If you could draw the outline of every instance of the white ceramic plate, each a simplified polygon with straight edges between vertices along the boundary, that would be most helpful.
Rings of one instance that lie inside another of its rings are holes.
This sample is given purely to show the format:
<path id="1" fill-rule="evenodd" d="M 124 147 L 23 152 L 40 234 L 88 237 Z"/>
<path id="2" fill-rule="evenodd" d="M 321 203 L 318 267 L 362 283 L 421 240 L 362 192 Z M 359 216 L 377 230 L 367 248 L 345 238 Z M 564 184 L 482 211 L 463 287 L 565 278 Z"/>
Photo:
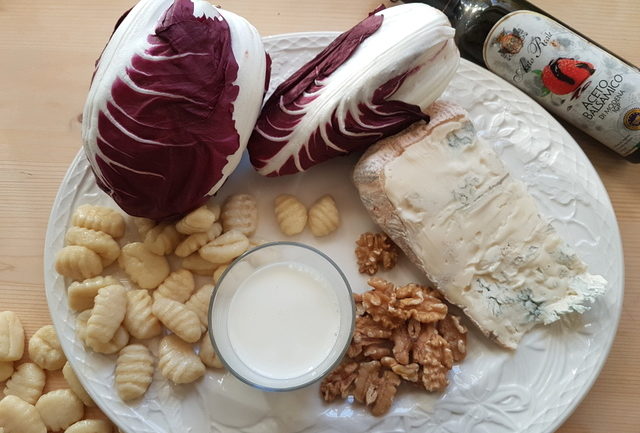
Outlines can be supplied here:
<path id="1" fill-rule="evenodd" d="M 192 385 L 172 386 L 157 373 L 144 399 L 127 405 L 118 398 L 113 385 L 114 356 L 104 356 L 85 350 L 74 335 L 75 314 L 68 309 L 64 281 L 54 270 L 54 253 L 61 248 L 72 210 L 82 203 L 114 205 L 108 197 L 98 190 L 82 152 L 74 160 L 61 186 L 50 217 L 45 246 L 45 286 L 51 315 L 65 353 L 80 379 L 100 408 L 126 432 L 191 432 L 195 433 L 218 432 L 272 433 L 305 432 L 519 432 L 551 432 L 565 420 L 594 382 L 609 352 L 619 319 L 623 287 L 623 256 L 616 220 L 607 194 L 595 170 L 572 138 L 548 113 L 521 92 L 485 70 L 464 61 L 444 97 L 457 102 L 469 110 L 479 132 L 490 140 L 515 175 L 524 181 L 538 202 L 542 213 L 551 219 L 556 229 L 576 248 L 594 273 L 602 274 L 610 283 L 609 292 L 590 312 L 528 333 L 515 353 L 502 350 L 471 329 L 468 357 L 451 371 L 449 388 L 442 394 L 430 394 L 402 387 L 389 415 L 375 419 L 360 405 L 347 402 L 323 404 L 317 386 L 289 393 L 266 393 L 250 388 L 228 374 L 209 371 L 204 379 Z M 259 237 L 270 240 L 281 239 L 272 213 L 272 198 L 283 192 L 294 193 L 308 206 L 325 193 L 334 194 L 344 220 L 338 232 L 318 241 L 307 232 L 293 238 L 324 250 L 342 267 L 356 292 L 365 290 L 365 278 L 358 274 L 353 254 L 354 241 L 361 232 L 375 228 L 360 202 L 349 177 L 357 155 L 334 160 L 298 175 L 268 180 L 255 174 L 245 158 L 218 194 L 217 201 L 232 193 L 246 191 L 256 194 L 260 207 Z M 311 33 L 265 37 L 266 46 L 273 59 L 272 87 L 329 43 L 337 33 Z M 422 278 L 408 263 L 401 263 L 388 277 L 399 284 Z"/>

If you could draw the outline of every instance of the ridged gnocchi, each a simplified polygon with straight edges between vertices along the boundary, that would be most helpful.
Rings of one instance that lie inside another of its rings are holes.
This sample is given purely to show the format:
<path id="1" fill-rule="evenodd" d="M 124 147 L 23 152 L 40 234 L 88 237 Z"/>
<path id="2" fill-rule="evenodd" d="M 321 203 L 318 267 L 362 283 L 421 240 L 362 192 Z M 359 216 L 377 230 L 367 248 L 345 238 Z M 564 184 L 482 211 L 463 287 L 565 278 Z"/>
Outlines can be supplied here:
<path id="1" fill-rule="evenodd" d="M 95 404 L 82 385 L 76 375 L 70 364 L 68 362 L 63 366 L 62 371 L 63 375 L 69 387 L 74 393 L 83 403 L 86 407 L 94 407 Z"/>
<path id="2" fill-rule="evenodd" d="M 58 370 L 62 368 L 66 362 L 66 358 L 59 341 L 56 333 L 52 325 L 45 325 L 35 332 L 29 340 L 28 347 L 29 358 L 44 370 Z"/>
<path id="3" fill-rule="evenodd" d="M 189 213 L 176 223 L 176 227 L 177 231 L 183 234 L 189 235 L 197 233 L 206 232 L 217 219 L 217 215 L 205 206 L 202 206 Z"/>
<path id="4" fill-rule="evenodd" d="M 30 404 L 34 404 L 42 394 L 45 385 L 46 377 L 45 373 L 37 364 L 27 362 L 18 366 L 10 378 L 6 383 L 3 391 L 5 396 L 13 395 L 18 397 Z"/>
<path id="5" fill-rule="evenodd" d="M 154 337 L 162 333 L 162 327 L 159 320 L 152 314 L 153 299 L 147 290 L 141 289 L 139 290 L 134 290 L 126 292 L 127 302 L 127 306 L 123 324 L 127 331 L 134 337 L 140 339 L 146 339 Z"/>
<path id="6" fill-rule="evenodd" d="M 133 344 L 123 348 L 120 352 L 116 361 L 115 378 L 116 387 L 118 394 L 123 401 L 127 401 L 136 399 L 144 395 L 152 381 L 154 369 L 154 358 L 148 348 L 143 345 L 137 344 Z"/>
<path id="7" fill-rule="evenodd" d="M 146 234 L 144 240 L 144 244 L 148 250 L 157 255 L 167 255 L 173 253 L 173 252 L 182 239 L 182 235 L 178 232 L 173 224 L 165 223 L 161 223 L 149 230 Z"/>
<path id="8" fill-rule="evenodd" d="M 160 320 L 165 327 L 185 341 L 191 343 L 197 342 L 200 338 L 202 333 L 198 316 L 194 311 L 192 311 L 183 304 L 173 300 L 158 295 L 154 300 L 152 311 L 154 315 Z"/>
<path id="9" fill-rule="evenodd" d="M 79 314 L 76 319 L 76 334 L 85 345 L 97 353 L 110 354 L 117 352 L 127 345 L 129 338 L 129 334 L 123 326 L 119 327 L 112 339 L 105 343 L 100 343 L 95 340 L 88 341 L 87 336 L 87 322 L 93 310 L 86 310 Z"/>
<path id="10" fill-rule="evenodd" d="M 0 426 L 4 429 L 4 433 L 46 433 L 47 429 L 37 409 L 31 404 L 16 396 L 11 395 L 4 398 L 0 401 Z"/>
<path id="11" fill-rule="evenodd" d="M 196 274 L 201 275 L 212 275 L 215 270 L 218 266 L 218 264 L 210 262 L 201 257 L 197 252 L 186 257 L 182 261 L 182 267 Z"/>
<path id="12" fill-rule="evenodd" d="M 191 234 L 178 245 L 175 250 L 176 256 L 184 258 L 199 250 L 203 246 L 217 237 L 222 233 L 222 226 L 218 223 L 214 223 L 206 232 Z"/>
<path id="13" fill-rule="evenodd" d="M 199 253 L 201 257 L 210 262 L 218 264 L 224 264 L 231 261 L 245 252 L 249 246 L 249 241 L 247 237 L 239 231 L 232 230 L 225 233 L 208 243 L 199 250 Z"/>
<path id="14" fill-rule="evenodd" d="M 137 242 L 126 244 L 122 249 L 118 261 L 120 266 L 134 283 L 138 284 L 139 287 L 145 289 L 154 289 L 158 287 L 170 273 L 170 268 L 167 260 L 164 256 L 155 254 L 147 249 L 144 244 Z"/>
<path id="15" fill-rule="evenodd" d="M 208 326 L 208 313 L 210 301 L 214 288 L 214 286 L 210 284 L 205 284 L 194 293 L 185 304 L 186 307 L 197 315 L 200 323 L 202 332 L 206 330 Z"/>
<path id="16" fill-rule="evenodd" d="M 141 217 L 133 217 L 133 221 L 138 233 L 143 241 L 149 230 L 156 226 L 156 222 L 150 219 Z"/>
<path id="17" fill-rule="evenodd" d="M 122 237 L 125 231 L 125 221 L 121 214 L 113 209 L 106 207 L 86 204 L 78 207 L 74 212 L 71 219 L 72 225 L 76 226 L 104 232 L 116 239 Z"/>
<path id="18" fill-rule="evenodd" d="M 58 273 L 73 280 L 79 281 L 94 277 L 102 273 L 103 269 L 102 259 L 97 253 L 83 246 L 73 245 L 69 245 L 61 249 L 56 255 L 55 268 Z"/>
<path id="19" fill-rule="evenodd" d="M 206 368 L 200 359 L 193 351 L 192 347 L 175 335 L 167 335 L 161 341 L 159 347 L 159 352 L 158 367 L 162 376 L 177 384 L 191 383 L 203 376 L 205 372 Z"/>
<path id="20" fill-rule="evenodd" d="M 66 245 L 74 245 L 83 246 L 97 253 L 101 258 L 103 267 L 107 267 L 116 260 L 120 253 L 120 248 L 118 243 L 109 235 L 103 232 L 98 231 L 81 227 L 77 227 L 73 226 L 68 229 L 65 236 Z"/>
<path id="21" fill-rule="evenodd" d="M 94 300 L 97 295 L 99 290 L 104 287 L 115 284 L 119 284 L 118 280 L 111 276 L 99 276 L 81 281 L 76 281 L 70 284 L 67 290 L 68 304 L 70 308 L 76 311 L 82 311 L 93 308 Z"/>
<path id="22" fill-rule="evenodd" d="M 39 413 L 42 420 L 49 431 L 55 432 L 65 429 L 74 423 L 82 419 L 84 415 L 84 406 L 81 400 L 69 389 L 58 389 L 47 393 L 41 396 L 35 405 L 35 407 Z"/>
<path id="23" fill-rule="evenodd" d="M 206 332 L 202 339 L 200 343 L 200 349 L 199 356 L 202 362 L 207 366 L 213 368 L 224 368 L 224 366 L 214 350 L 210 337 L 209 332 Z"/>
<path id="24" fill-rule="evenodd" d="M 90 346 L 94 344 L 106 343 L 111 340 L 122 323 L 126 314 L 127 304 L 126 290 L 122 285 L 116 284 L 100 288 L 95 299 L 94 307 L 87 323 L 86 338 Z"/>
<path id="25" fill-rule="evenodd" d="M 63 433 L 113 433 L 113 426 L 109 421 L 100 419 L 86 419 L 77 422 L 68 427 Z"/>
<path id="26" fill-rule="evenodd" d="M 195 283 L 193 275 L 188 269 L 181 269 L 171 273 L 163 282 L 154 293 L 155 294 L 183 303 L 189 299 L 195 288 Z"/>
<path id="27" fill-rule="evenodd" d="M 335 231 L 340 226 L 340 217 L 338 209 L 334 199 L 329 195 L 325 195 L 313 204 L 309 210 L 308 219 L 309 228 L 314 236 L 319 237 L 325 236 Z"/>
<path id="28" fill-rule="evenodd" d="M 257 205 L 255 197 L 249 194 L 236 194 L 227 198 L 222 208 L 221 217 L 222 224 L 224 231 L 236 230 L 248 237 L 253 235 L 257 229 L 258 214 Z"/>
<path id="29" fill-rule="evenodd" d="M 2 311 L 0 314 L 0 361 L 16 361 L 23 357 L 24 350 L 24 342 L 25 338 L 24 329 L 16 313 L 12 311 Z"/>
<path id="30" fill-rule="evenodd" d="M 11 361 L 0 361 L 0 382 L 2 382 L 6 380 L 13 374 L 14 370 L 13 362 Z"/>
<path id="31" fill-rule="evenodd" d="M 302 232 L 306 225 L 308 217 L 306 207 L 297 198 L 292 195 L 286 194 L 278 195 L 274 202 L 274 209 L 277 222 L 282 233 L 288 236 L 296 235 Z"/>

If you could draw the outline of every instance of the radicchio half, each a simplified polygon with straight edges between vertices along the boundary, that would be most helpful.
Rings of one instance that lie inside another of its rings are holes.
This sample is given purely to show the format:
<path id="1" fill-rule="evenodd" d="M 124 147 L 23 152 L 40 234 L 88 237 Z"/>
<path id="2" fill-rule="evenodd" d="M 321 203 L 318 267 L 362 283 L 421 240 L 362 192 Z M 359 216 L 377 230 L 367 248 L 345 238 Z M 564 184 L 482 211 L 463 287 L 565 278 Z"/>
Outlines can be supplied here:
<path id="1" fill-rule="evenodd" d="M 444 90 L 455 72 L 459 59 L 459 53 L 453 41 L 454 31 L 443 12 L 423 4 L 406 4 L 379 11 L 365 19 L 350 30 L 342 34 L 325 49 L 280 85 L 265 104 L 248 145 L 252 165 L 263 175 L 274 176 L 296 173 L 336 156 L 364 148 L 387 136 L 397 133 L 416 121 L 429 119 L 423 112 Z"/>
<path id="2" fill-rule="evenodd" d="M 230 12 L 219 10 L 205 0 L 143 0 L 131 10 L 117 27 L 98 62 L 83 114 L 83 140 L 85 151 L 99 187 L 109 194 L 123 210 L 132 215 L 158 220 L 178 216 L 200 205 L 221 186 L 226 178 L 237 166 L 261 107 L 266 73 L 266 57 L 259 34 L 246 20 Z"/>

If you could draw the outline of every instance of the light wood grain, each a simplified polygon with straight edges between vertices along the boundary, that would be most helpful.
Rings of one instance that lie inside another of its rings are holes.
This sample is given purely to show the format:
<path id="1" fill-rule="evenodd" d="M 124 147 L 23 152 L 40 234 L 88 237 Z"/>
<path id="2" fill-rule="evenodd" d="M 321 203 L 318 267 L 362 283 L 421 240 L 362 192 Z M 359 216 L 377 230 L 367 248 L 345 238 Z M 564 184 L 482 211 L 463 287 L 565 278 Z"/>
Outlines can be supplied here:
<path id="1" fill-rule="evenodd" d="M 0 310 L 11 309 L 19 314 L 30 337 L 40 326 L 50 322 L 43 289 L 42 256 L 47 219 L 59 184 L 70 162 L 80 147 L 78 115 L 81 111 L 95 60 L 105 43 L 118 16 L 134 3 L 130 0 L 77 0 L 28 2 L 16 0 L 0 0 Z M 560 429 L 560 433 L 638 433 L 640 429 L 640 370 L 637 363 L 640 358 L 640 212 L 640 166 L 629 164 L 580 132 L 569 128 L 592 161 L 608 190 L 617 215 L 624 244 L 626 275 L 626 287 L 622 318 L 609 359 L 593 388 L 574 413 Z M 265 35 L 302 31 L 347 29 L 381 2 L 375 0 L 346 1 L 342 0 L 274 0 L 267 2 L 255 0 L 222 0 L 221 5 L 246 17 Z M 536 4 L 635 64 L 640 64 L 640 11 L 637 0 L 620 0 L 605 2 L 598 0 L 533 0 Z M 59 374 L 51 374 L 48 387 L 63 387 L 64 381 Z"/>

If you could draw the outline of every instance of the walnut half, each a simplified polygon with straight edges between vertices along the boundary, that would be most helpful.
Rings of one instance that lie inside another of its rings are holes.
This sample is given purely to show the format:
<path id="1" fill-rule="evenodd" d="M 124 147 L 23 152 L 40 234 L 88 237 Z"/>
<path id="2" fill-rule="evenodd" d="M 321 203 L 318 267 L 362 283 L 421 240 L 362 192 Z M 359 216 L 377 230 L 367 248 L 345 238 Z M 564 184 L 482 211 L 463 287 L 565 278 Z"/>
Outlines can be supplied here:
<path id="1" fill-rule="evenodd" d="M 375 233 L 368 232 L 361 234 L 356 242 L 356 246 L 355 252 L 360 273 L 365 273 L 373 276 L 381 266 L 385 270 L 391 270 L 395 265 L 397 260 L 398 252 L 397 246 L 393 242 L 385 233 Z"/>

